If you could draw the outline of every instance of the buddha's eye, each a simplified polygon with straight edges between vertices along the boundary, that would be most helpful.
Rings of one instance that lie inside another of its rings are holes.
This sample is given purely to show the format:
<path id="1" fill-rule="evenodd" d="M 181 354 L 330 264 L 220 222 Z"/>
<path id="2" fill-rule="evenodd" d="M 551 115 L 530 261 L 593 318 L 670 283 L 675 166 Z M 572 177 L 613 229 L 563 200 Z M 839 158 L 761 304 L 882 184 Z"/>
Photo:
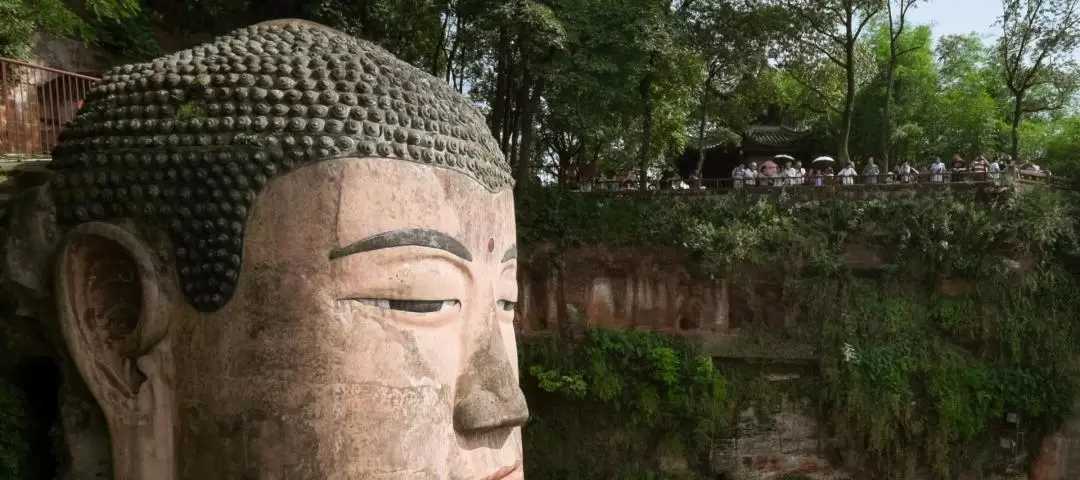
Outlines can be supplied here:
<path id="1" fill-rule="evenodd" d="M 358 302 L 380 308 L 413 313 L 433 313 L 445 311 L 454 308 L 459 304 L 459 300 L 413 300 L 391 299 L 356 299 Z"/>
<path id="2" fill-rule="evenodd" d="M 516 302 L 505 300 L 498 300 L 496 303 L 498 308 L 504 311 L 509 312 L 514 310 L 516 306 Z"/>

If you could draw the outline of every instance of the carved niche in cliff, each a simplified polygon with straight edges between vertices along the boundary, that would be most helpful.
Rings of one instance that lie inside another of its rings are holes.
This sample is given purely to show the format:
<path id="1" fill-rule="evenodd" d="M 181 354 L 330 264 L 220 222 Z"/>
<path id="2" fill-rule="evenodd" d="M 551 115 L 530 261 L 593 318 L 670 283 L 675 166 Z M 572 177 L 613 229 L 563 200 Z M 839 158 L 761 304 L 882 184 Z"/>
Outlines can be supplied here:
<path id="1" fill-rule="evenodd" d="M 23 194 L 10 217 L 6 254 L 8 287 L 43 317 L 55 314 L 70 357 L 104 413 L 111 440 L 114 475 L 117 479 L 521 478 L 520 428 L 529 413 L 519 387 L 513 321 L 517 292 L 514 210 L 509 169 L 478 110 L 448 86 L 368 43 L 313 23 L 285 19 L 256 25 L 151 62 L 114 68 L 91 93 L 54 152 L 50 181 Z"/>

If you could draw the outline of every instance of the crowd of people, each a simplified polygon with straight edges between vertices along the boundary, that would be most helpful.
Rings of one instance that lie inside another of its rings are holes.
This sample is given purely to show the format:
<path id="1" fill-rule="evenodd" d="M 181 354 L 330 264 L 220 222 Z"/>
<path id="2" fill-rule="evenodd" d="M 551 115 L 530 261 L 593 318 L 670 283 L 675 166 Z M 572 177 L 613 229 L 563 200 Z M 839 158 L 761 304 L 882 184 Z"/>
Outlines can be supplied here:
<path id="1" fill-rule="evenodd" d="M 648 189 L 689 189 L 740 188 L 750 186 L 800 186 L 947 183 L 1006 181 L 1024 176 L 1048 179 L 1051 172 L 1032 162 L 1018 163 L 1006 154 L 998 160 L 990 160 L 983 154 L 968 162 L 958 152 L 948 165 L 939 158 L 928 164 L 917 166 L 908 161 L 902 161 L 886 171 L 872 157 L 862 162 L 837 162 L 830 157 L 819 157 L 809 164 L 810 169 L 789 155 L 779 155 L 760 164 L 752 161 L 743 162 L 734 168 L 729 179 L 700 179 L 693 175 L 684 180 L 672 169 L 664 171 L 658 181 L 649 181 Z M 636 190 L 640 187 L 635 176 L 629 174 L 621 179 L 599 179 L 581 186 L 585 190 L 596 188 L 609 191 Z"/>
<path id="2" fill-rule="evenodd" d="M 997 181 L 1008 178 L 1016 178 L 1022 173 L 1049 177 L 1050 172 L 1033 163 L 1019 164 L 1007 155 L 1000 160 L 988 160 L 984 154 L 968 162 L 957 152 L 948 166 L 939 157 L 921 169 L 905 161 L 886 172 L 870 157 L 859 171 L 854 163 L 843 163 L 837 171 L 834 160 L 824 156 L 812 163 L 810 169 L 805 168 L 800 161 L 786 161 L 781 164 L 771 161 L 765 162 L 760 166 L 755 162 L 743 162 L 732 171 L 731 180 L 734 187 L 752 186 L 837 185 L 909 183 L 928 182 L 935 183 Z M 790 156 L 777 156 L 778 160 Z"/>

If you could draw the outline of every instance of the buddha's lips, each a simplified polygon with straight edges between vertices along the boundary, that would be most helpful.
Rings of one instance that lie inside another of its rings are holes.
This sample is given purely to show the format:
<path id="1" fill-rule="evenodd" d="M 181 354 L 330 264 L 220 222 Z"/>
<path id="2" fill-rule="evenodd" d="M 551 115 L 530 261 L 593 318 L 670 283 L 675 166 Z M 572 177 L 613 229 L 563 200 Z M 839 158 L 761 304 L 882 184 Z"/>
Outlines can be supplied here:
<path id="1" fill-rule="evenodd" d="M 504 467 L 489 475 L 479 480 L 498 480 L 510 478 L 520 478 L 513 474 L 520 473 L 521 467 L 521 461 L 519 460 L 512 465 Z"/>

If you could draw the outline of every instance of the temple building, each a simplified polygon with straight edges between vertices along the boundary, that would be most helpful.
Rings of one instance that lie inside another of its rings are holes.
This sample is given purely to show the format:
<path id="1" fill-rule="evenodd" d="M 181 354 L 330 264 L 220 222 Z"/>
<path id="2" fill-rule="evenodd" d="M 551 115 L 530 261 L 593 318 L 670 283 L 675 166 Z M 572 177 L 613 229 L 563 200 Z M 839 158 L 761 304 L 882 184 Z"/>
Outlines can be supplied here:
<path id="1" fill-rule="evenodd" d="M 789 119 L 785 119 L 779 107 L 773 106 L 768 112 L 740 133 L 741 142 L 717 144 L 705 148 L 705 159 L 702 165 L 702 179 L 729 178 L 735 166 L 744 161 L 761 163 L 781 154 L 790 155 L 807 167 L 812 159 L 826 154 L 822 139 L 810 130 L 802 130 L 794 127 L 794 122 Z M 694 171 L 698 161 L 698 149 L 692 146 L 686 149 L 676 161 L 676 166 L 681 176 L 686 180 Z"/>

